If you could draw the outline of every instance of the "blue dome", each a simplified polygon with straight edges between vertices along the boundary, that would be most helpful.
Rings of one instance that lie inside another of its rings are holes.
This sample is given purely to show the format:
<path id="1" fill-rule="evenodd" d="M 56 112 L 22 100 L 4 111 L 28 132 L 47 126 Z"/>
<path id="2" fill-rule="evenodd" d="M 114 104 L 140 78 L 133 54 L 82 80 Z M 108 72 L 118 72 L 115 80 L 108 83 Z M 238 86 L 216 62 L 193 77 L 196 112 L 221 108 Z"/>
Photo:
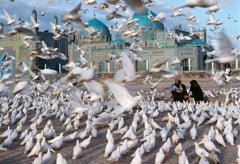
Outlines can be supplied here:
<path id="1" fill-rule="evenodd" d="M 33 9 L 32 12 L 32 14 L 36 14 L 37 16 L 37 12 L 36 9 Z"/>
<path id="2" fill-rule="evenodd" d="M 110 34 L 108 27 L 103 23 L 99 20 L 95 18 L 94 18 L 92 19 L 88 22 L 88 24 L 91 28 L 92 27 L 97 31 L 102 33 L 103 34 L 107 34 L 105 35 Z"/>
<path id="3" fill-rule="evenodd" d="M 163 30 L 164 28 L 164 24 L 160 22 L 151 22 L 151 19 L 149 17 L 149 11 L 150 13 L 153 17 L 156 17 L 156 14 L 150 10 L 146 8 L 145 12 L 143 13 L 134 13 L 132 17 L 134 19 L 138 19 L 138 24 L 142 27 L 149 29 Z"/>

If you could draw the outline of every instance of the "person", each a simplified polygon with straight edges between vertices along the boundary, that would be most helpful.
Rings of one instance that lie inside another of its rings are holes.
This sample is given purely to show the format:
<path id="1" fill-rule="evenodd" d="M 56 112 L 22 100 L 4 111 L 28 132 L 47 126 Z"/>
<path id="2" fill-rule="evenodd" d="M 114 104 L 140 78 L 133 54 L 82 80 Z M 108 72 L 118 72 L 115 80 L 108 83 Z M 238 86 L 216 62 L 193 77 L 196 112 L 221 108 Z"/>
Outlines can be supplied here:
<path id="1" fill-rule="evenodd" d="M 174 83 L 171 86 L 171 91 L 172 97 L 174 101 L 178 101 L 183 102 L 183 101 L 188 99 L 188 94 L 186 88 L 186 87 L 179 78 L 176 78 Z"/>
<path id="2" fill-rule="evenodd" d="M 195 101 L 196 102 L 203 101 L 204 99 L 203 93 L 201 88 L 197 81 L 195 80 L 191 80 L 190 83 L 190 90 L 188 91 L 192 92 L 191 98 L 192 97 L 193 97 Z"/>

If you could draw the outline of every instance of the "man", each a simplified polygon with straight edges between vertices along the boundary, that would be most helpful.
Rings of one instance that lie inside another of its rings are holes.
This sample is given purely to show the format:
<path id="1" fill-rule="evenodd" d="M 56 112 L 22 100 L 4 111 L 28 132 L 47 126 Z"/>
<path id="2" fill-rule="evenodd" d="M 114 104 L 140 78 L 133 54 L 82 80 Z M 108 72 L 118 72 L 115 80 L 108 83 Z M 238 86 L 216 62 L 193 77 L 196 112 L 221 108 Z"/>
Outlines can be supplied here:
<path id="1" fill-rule="evenodd" d="M 175 81 L 176 82 L 171 85 L 171 89 L 172 97 L 174 101 L 178 101 L 183 102 L 183 100 L 187 100 L 188 99 L 188 95 L 186 89 L 186 87 L 179 78 L 176 78 Z"/>

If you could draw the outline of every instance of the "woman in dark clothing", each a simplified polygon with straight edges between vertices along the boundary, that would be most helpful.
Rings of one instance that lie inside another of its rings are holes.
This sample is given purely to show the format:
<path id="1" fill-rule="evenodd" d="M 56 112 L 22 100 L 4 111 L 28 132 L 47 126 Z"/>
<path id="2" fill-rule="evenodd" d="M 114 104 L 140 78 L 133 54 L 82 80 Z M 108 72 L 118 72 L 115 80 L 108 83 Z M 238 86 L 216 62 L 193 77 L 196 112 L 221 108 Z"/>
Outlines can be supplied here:
<path id="1" fill-rule="evenodd" d="M 190 83 L 190 91 L 192 92 L 192 96 L 196 102 L 203 101 L 204 99 L 202 90 L 200 86 L 196 80 L 191 80 Z"/>

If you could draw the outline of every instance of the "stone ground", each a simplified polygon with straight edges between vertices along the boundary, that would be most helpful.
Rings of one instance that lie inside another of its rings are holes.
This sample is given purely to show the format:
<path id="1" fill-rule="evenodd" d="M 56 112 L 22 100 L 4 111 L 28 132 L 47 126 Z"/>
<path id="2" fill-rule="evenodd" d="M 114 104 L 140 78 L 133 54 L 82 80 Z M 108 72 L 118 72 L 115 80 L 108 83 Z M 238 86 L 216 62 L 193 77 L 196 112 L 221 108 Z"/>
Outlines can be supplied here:
<path id="1" fill-rule="evenodd" d="M 96 163 L 100 164 L 111 163 L 107 159 L 103 157 L 105 146 L 107 142 L 106 137 L 106 133 L 107 128 L 106 126 L 102 127 L 98 127 L 98 138 L 93 138 L 88 148 L 84 150 L 81 157 L 77 160 L 71 160 L 73 148 L 75 144 L 75 141 L 70 142 L 66 143 L 59 149 L 55 152 L 60 152 L 63 156 L 69 163 L 77 164 L 96 164 Z M 33 158 L 27 158 L 27 154 L 24 154 L 24 146 L 20 146 L 20 140 L 17 140 L 10 146 L 6 152 L 2 151 L 0 153 L 0 163 L 6 164 L 9 163 L 22 163 L 26 164 L 31 162 L 32 164 Z M 221 154 L 217 154 L 222 164 L 223 163 L 230 163 L 228 164 L 236 163 L 235 161 L 237 157 L 237 147 L 228 145 L 225 147 L 218 145 L 216 146 L 221 149 L 222 153 Z M 189 133 L 187 132 L 184 140 L 180 140 L 185 150 L 187 156 L 190 163 L 198 163 L 199 158 L 195 155 L 194 146 L 194 141 L 190 139 Z M 156 154 L 163 143 L 160 137 L 159 129 L 157 130 L 156 145 L 154 149 L 149 153 L 144 154 L 142 158 L 144 163 L 154 163 L 155 158 Z M 208 79 L 197 79 L 203 90 L 214 89 L 218 90 L 224 87 L 238 87 L 240 86 L 238 82 L 224 86 L 218 86 L 214 83 L 212 79 L 206 78 Z M 127 86 L 132 93 L 134 94 L 141 89 L 143 90 L 146 96 L 151 94 L 149 85 L 144 84 L 140 81 L 136 81 L 129 84 Z M 158 85 L 157 88 L 159 93 L 164 92 L 166 97 L 170 96 L 168 92 L 173 79 L 168 79 L 170 80 L 165 80 Z M 165 158 L 164 163 L 169 164 L 177 164 L 178 157 L 174 154 L 174 150 L 175 146 L 173 146 L 170 151 Z M 196 128 L 198 131 L 198 137 L 196 141 L 199 142 L 202 138 L 203 134 L 207 133 L 210 127 L 204 124 Z M 122 156 L 119 161 L 113 163 L 119 163 L 124 164 L 129 163 L 132 159 L 131 155 L 134 153 L 135 149 L 129 151 L 126 155 Z M 58 134 L 65 129 L 59 121 L 52 119 L 54 126 L 56 129 Z M 160 120 L 167 114 L 162 112 L 158 118 L 154 119 L 160 126 L 164 127 L 166 123 Z M 126 115 L 124 118 L 125 123 L 128 125 L 132 122 L 133 115 Z M 136 134 L 142 138 L 143 124 L 139 124 L 138 129 Z M 115 148 L 119 143 L 121 136 L 114 134 L 115 144 Z M 189 88 L 189 81 L 192 79 L 182 79 L 184 84 Z M 50 163 L 55 163 L 56 158 L 56 154 L 52 152 L 52 159 Z M 39 131 L 43 128 L 47 120 L 46 118 L 43 123 L 38 127 Z M 0 134 L 8 127 L 2 126 L 0 129 Z M 240 136 L 235 141 L 235 145 L 240 144 Z M 84 129 L 84 124 L 81 125 L 79 132 Z M 172 136 L 172 130 L 171 132 L 168 136 Z M 11 126 L 13 129 L 16 125 Z M 236 126 L 238 130 L 239 130 L 239 126 Z M 4 140 L 0 139 L 0 143 Z M 85 121 L 83 120 L 80 122 L 82 123 Z M 26 127 L 29 125 L 25 125 L 25 129 Z"/>

